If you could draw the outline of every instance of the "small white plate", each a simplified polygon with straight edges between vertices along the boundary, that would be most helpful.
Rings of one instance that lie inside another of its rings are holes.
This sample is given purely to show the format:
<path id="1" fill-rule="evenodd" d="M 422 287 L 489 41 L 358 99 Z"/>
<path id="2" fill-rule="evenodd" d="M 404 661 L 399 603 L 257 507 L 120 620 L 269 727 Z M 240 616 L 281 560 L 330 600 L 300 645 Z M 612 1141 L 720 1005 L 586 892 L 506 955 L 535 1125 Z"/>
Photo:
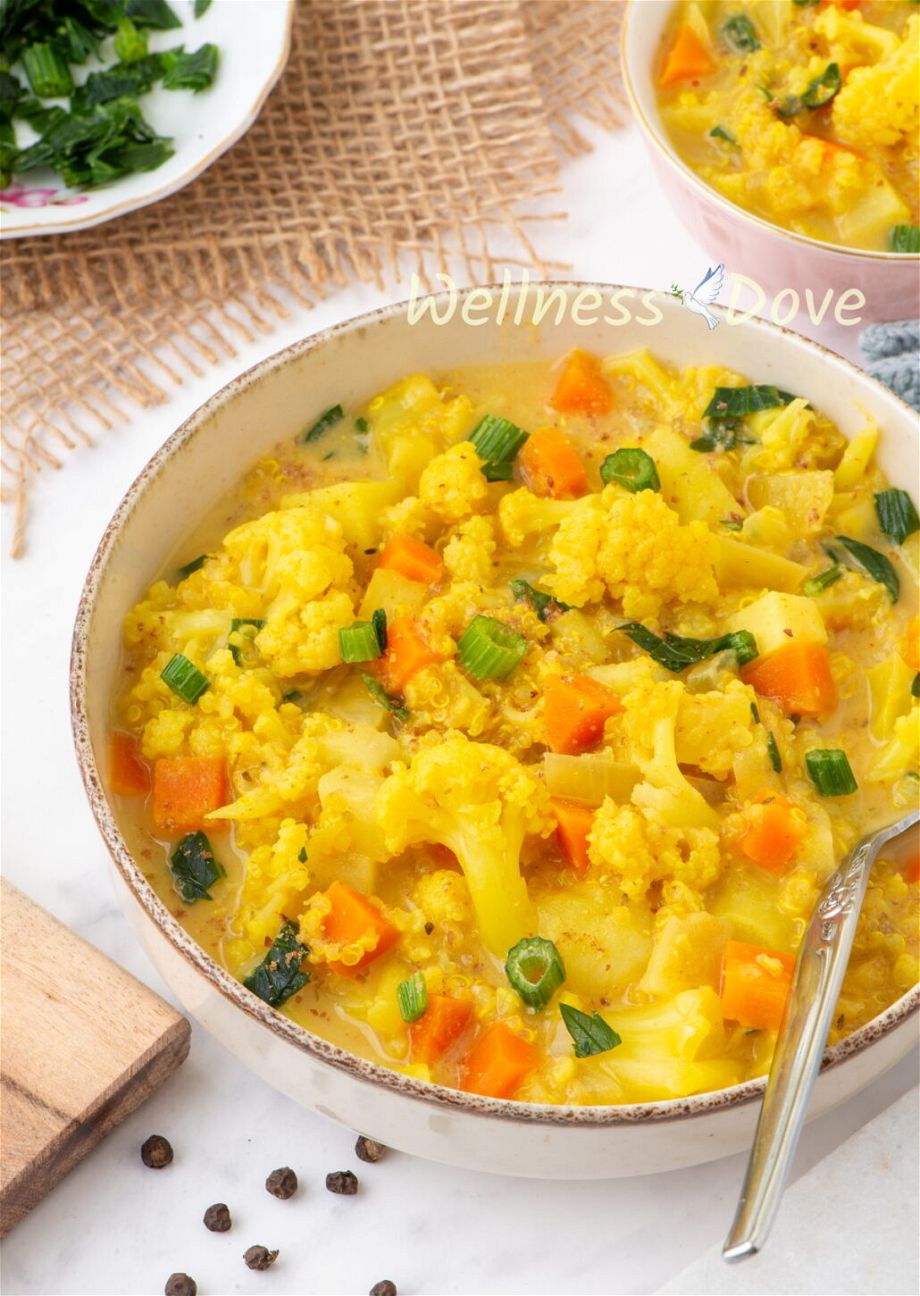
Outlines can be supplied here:
<path id="1" fill-rule="evenodd" d="M 144 114 L 158 134 L 173 138 L 175 153 L 155 171 L 127 175 L 110 185 L 84 191 L 70 190 L 51 170 L 38 170 L 13 179 L 0 193 L 0 237 L 7 238 L 67 232 L 92 226 L 165 198 L 196 178 L 252 126 L 284 67 L 289 53 L 294 0 L 215 0 L 199 20 L 193 17 L 193 0 L 169 0 L 184 26 L 180 29 L 150 33 L 151 52 L 183 45 L 190 52 L 209 40 L 219 47 L 219 70 L 213 86 L 199 94 L 156 87 L 140 99 Z M 79 82 L 98 64 L 92 61 L 74 71 Z M 25 145 L 25 125 L 17 120 L 16 129 Z"/>

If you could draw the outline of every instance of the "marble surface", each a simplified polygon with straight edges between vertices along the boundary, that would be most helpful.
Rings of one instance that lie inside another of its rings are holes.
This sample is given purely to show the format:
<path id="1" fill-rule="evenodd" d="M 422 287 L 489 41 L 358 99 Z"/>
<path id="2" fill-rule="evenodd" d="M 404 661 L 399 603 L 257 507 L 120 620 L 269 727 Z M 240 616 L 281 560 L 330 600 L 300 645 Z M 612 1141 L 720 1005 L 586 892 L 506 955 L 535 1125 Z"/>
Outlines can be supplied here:
<path id="1" fill-rule="evenodd" d="M 115 1132 L 4 1241 L 2 1291 L 9 1294 L 158 1293 L 173 1269 L 195 1275 L 202 1296 L 224 1293 L 361 1293 L 386 1276 L 404 1293 L 647 1293 L 660 1288 L 722 1237 L 731 1216 L 743 1168 L 740 1156 L 689 1171 L 625 1181 L 574 1184 L 513 1181 L 440 1167 L 396 1154 L 367 1167 L 353 1157 L 353 1136 L 276 1094 L 195 1027 L 190 1058 L 158 1095 Z M 71 747 L 67 701 L 67 667 L 71 627 L 85 571 L 105 524 L 134 475 L 175 426 L 234 374 L 297 337 L 406 293 L 406 282 L 386 288 L 350 287 L 240 352 L 238 358 L 177 389 L 168 404 L 126 418 L 98 448 L 77 451 L 64 473 L 45 472 L 35 495 L 26 557 L 3 572 L 4 870 L 14 883 L 157 990 L 167 992 L 135 943 L 114 900 L 105 853 L 83 797 Z M 698 282 L 708 260 L 659 199 L 637 134 L 626 129 L 612 137 L 597 136 L 595 153 L 565 165 L 563 194 L 551 202 L 573 213 L 565 226 L 544 229 L 545 254 L 572 265 L 573 277 L 657 286 Z M 795 1171 L 799 1175 L 917 1084 L 917 1056 L 906 1059 L 866 1092 L 808 1128 Z M 141 1166 L 138 1146 L 151 1131 L 168 1135 L 177 1150 L 174 1165 L 158 1173 Z M 267 1173 L 287 1163 L 301 1175 L 302 1190 L 287 1203 L 270 1198 L 262 1186 Z M 794 1253 L 777 1253 L 776 1292 L 812 1292 L 826 1289 L 800 1285 Z M 362 1187 L 355 1198 L 333 1197 L 323 1187 L 327 1170 L 355 1169 Z M 241 1254 L 255 1242 L 281 1249 L 280 1259 L 268 1273 L 250 1273 Z M 228 1235 L 209 1234 L 200 1221 L 206 1206 L 227 1201 L 236 1222 Z M 898 1182 L 867 1157 L 873 1196 L 884 1203 Z M 825 329 L 822 339 L 855 357 L 855 331 L 835 339 Z M 881 1291 L 867 1274 L 863 1292 Z M 3 518 L 5 554 L 11 519 Z"/>

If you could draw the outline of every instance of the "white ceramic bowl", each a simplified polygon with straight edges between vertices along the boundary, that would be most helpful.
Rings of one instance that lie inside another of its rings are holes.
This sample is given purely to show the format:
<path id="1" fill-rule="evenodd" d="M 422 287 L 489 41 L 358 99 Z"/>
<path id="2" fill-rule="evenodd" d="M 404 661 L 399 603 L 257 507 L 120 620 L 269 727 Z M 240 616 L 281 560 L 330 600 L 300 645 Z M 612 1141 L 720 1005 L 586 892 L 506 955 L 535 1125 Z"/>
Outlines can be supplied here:
<path id="1" fill-rule="evenodd" d="M 75 628 L 71 680 L 73 722 L 78 758 L 90 803 L 115 865 L 118 890 L 131 922 L 159 971 L 191 1014 L 244 1062 L 280 1090 L 318 1112 L 394 1147 L 443 1162 L 511 1174 L 557 1178 L 624 1176 L 692 1165 L 739 1150 L 751 1140 L 763 1079 L 688 1099 L 617 1107 L 558 1107 L 483 1098 L 419 1082 L 353 1056 L 296 1025 L 253 996 L 196 945 L 158 899 L 125 844 L 107 795 L 104 753 L 124 615 L 149 585 L 193 518 L 216 502 L 255 460 L 301 429 L 304 407 L 357 403 L 408 372 L 460 365 L 554 357 L 576 344 L 602 354 L 647 346 L 669 363 L 724 364 L 758 382 L 778 384 L 812 400 L 849 433 L 871 413 L 884 430 L 879 459 L 893 481 L 912 488 L 918 471 L 914 413 L 886 389 L 842 359 L 792 334 L 758 321 L 711 331 L 670 297 L 655 294 L 662 320 L 652 328 L 637 321 L 652 312 L 634 304 L 633 319 L 621 326 L 575 324 L 568 313 L 562 322 L 526 323 L 539 286 L 530 289 L 522 327 L 494 320 L 472 328 L 456 314 L 449 323 L 408 322 L 404 303 L 367 315 L 295 344 L 231 382 L 172 435 L 134 483 L 105 532 L 87 578 Z M 830 1050 L 812 1102 L 812 1114 L 825 1111 L 865 1086 L 905 1054 L 914 1040 L 917 987 L 876 1019 Z M 608 294 L 609 286 L 553 285 L 569 304 L 580 293 Z"/>
<path id="2" fill-rule="evenodd" d="M 920 259 L 915 255 L 847 248 L 803 236 L 773 224 L 737 206 L 704 182 L 679 156 L 665 129 L 658 107 L 654 76 L 660 63 L 666 28 L 674 5 L 663 0 L 628 0 L 621 36 L 621 58 L 624 80 L 632 110 L 641 128 L 655 172 L 671 205 L 689 230 L 712 256 L 731 270 L 755 280 L 771 297 L 793 288 L 803 300 L 805 289 L 811 289 L 816 303 L 821 304 L 828 289 L 833 290 L 835 304 L 848 289 L 863 293 L 867 305 L 859 312 L 867 323 L 915 317 L 920 309 Z"/>

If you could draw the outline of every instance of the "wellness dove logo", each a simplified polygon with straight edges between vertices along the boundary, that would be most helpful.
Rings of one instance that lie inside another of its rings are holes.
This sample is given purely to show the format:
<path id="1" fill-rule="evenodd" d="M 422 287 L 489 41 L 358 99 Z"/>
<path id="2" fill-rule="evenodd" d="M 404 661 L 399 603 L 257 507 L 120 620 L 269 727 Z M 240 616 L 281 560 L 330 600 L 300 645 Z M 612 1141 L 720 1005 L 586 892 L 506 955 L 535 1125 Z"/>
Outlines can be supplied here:
<path id="1" fill-rule="evenodd" d="M 716 301 L 723 285 L 724 277 L 724 265 L 720 264 L 710 268 L 697 286 L 690 292 L 683 290 L 676 284 L 671 284 L 671 295 L 677 297 L 690 311 L 703 317 L 709 329 L 715 329 L 721 321 L 707 308 Z"/>

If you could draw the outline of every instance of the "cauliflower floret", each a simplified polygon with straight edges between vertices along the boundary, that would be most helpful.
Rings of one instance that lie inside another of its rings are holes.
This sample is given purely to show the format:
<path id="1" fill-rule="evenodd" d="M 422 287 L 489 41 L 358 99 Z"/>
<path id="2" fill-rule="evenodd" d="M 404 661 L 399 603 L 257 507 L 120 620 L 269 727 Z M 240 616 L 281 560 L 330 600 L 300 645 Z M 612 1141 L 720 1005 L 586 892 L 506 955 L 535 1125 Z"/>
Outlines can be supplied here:
<path id="1" fill-rule="evenodd" d="M 455 523 L 480 510 L 488 494 L 488 484 L 481 470 L 482 462 L 471 441 L 461 441 L 430 461 L 421 474 L 418 493 L 421 502 L 444 522 Z"/>
<path id="2" fill-rule="evenodd" d="M 418 620 L 423 636 L 434 651 L 445 656 L 450 656 L 455 653 L 457 640 L 478 613 L 508 612 L 507 594 L 489 590 L 474 580 L 455 580 L 444 594 L 431 599 L 418 614 Z"/>
<path id="3" fill-rule="evenodd" d="M 754 743 L 754 723 L 751 704 L 754 699 L 753 690 L 736 679 L 728 683 L 723 690 L 696 694 L 685 693 L 681 696 L 675 733 L 676 752 L 680 763 L 693 765 L 721 780 L 731 772 L 736 754 L 749 748 Z"/>
<path id="4" fill-rule="evenodd" d="M 655 619 L 664 604 L 713 601 L 719 594 L 713 571 L 716 541 L 705 524 L 695 520 L 684 526 L 658 493 L 650 490 L 631 495 L 617 486 L 610 486 L 602 493 L 603 512 L 589 518 L 568 518 L 559 528 L 549 553 L 557 571 L 551 582 L 554 595 L 577 606 L 601 598 L 605 587 L 613 598 L 622 600 L 624 616 L 640 620 Z"/>
<path id="5" fill-rule="evenodd" d="M 678 880 L 700 892 L 718 879 L 721 869 L 718 832 L 709 828 L 664 827 L 633 806 L 622 806 L 607 797 L 596 813 L 589 838 L 589 856 L 596 869 L 611 872 L 625 894 L 633 900 L 642 900 L 652 883 L 657 881 Z"/>
<path id="6" fill-rule="evenodd" d="M 426 540 L 434 521 L 433 515 L 417 496 L 409 495 L 382 511 L 380 518 L 382 538 L 387 539 L 397 533 L 409 535 L 416 539 Z"/>
<path id="7" fill-rule="evenodd" d="M 414 887 L 413 898 L 427 919 L 437 927 L 451 926 L 466 927 L 472 922 L 473 916 L 468 887 L 461 872 L 450 869 L 439 869 L 434 872 L 423 874 Z"/>
<path id="8" fill-rule="evenodd" d="M 341 661 L 338 632 L 354 621 L 354 609 L 352 597 L 344 591 L 331 591 L 325 595 L 298 606 L 295 602 L 279 602 L 268 614 L 265 626 L 256 637 L 257 648 L 276 674 L 282 678 L 305 674 L 317 674 L 336 665 Z"/>
<path id="9" fill-rule="evenodd" d="M 243 943 L 235 943 L 235 955 L 241 960 L 264 951 L 266 943 L 275 937 L 286 915 L 294 914 L 301 907 L 303 894 L 310 882 L 310 872 L 306 864 L 307 826 L 292 819 L 284 819 L 273 843 L 255 847 L 248 857 L 235 927 L 250 947 L 248 955 Z"/>
<path id="10" fill-rule="evenodd" d="M 493 570 L 493 557 L 496 547 L 494 520 L 486 516 L 476 515 L 463 522 L 450 535 L 442 555 L 445 567 L 454 579 L 478 581 L 484 583 L 490 580 Z"/>
<path id="11" fill-rule="evenodd" d="M 413 726 L 421 728 L 458 729 L 473 737 L 480 736 L 488 727 L 491 717 L 490 703 L 463 674 L 452 659 L 422 668 L 406 684 L 404 694 Z"/>
<path id="12" fill-rule="evenodd" d="M 544 784 L 507 752 L 489 744 L 472 742 L 462 735 L 455 734 L 418 750 L 410 765 L 399 768 L 387 778 L 377 799 L 377 813 L 388 851 L 396 855 L 415 843 L 440 843 L 453 851 L 464 872 L 482 940 L 493 953 L 503 958 L 510 947 L 534 928 L 534 917 L 526 886 L 520 873 L 519 856 L 525 833 L 548 835 L 553 825 Z"/>
<path id="13" fill-rule="evenodd" d="M 513 547 L 521 547 L 530 536 L 552 530 L 567 519 L 584 518 L 597 504 L 597 496 L 589 495 L 577 500 L 558 500 L 537 496 L 524 487 L 503 496 L 499 505 L 499 522 L 506 540 Z"/>
<path id="14" fill-rule="evenodd" d="M 879 146 L 894 147 L 903 144 L 914 145 L 920 126 L 920 17 L 913 15 L 909 21 L 900 44 L 876 64 L 852 68 L 832 103 L 831 112 L 834 130 L 841 140 L 858 149 L 871 149 Z"/>
<path id="15" fill-rule="evenodd" d="M 235 801 L 211 813 L 208 818 L 216 820 L 256 821 L 285 812 L 305 819 L 316 806 L 318 781 L 325 770 L 316 736 L 308 729 L 282 758 L 278 753 L 273 767 L 266 767 L 261 770 L 259 783 L 239 796 Z"/>

